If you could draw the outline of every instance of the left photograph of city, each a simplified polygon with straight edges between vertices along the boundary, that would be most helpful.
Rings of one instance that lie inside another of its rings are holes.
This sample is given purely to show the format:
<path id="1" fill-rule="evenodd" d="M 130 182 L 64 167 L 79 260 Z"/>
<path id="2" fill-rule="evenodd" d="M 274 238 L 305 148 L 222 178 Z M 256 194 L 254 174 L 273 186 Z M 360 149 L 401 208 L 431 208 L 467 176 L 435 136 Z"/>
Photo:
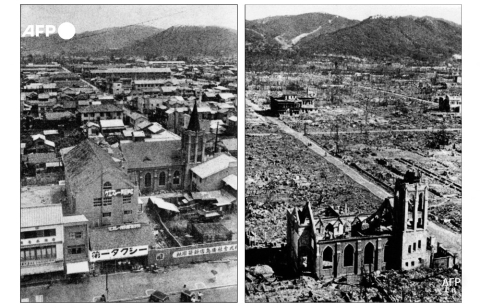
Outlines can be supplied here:
<path id="1" fill-rule="evenodd" d="M 20 80 L 21 215 L 20 220 L 20 302 L 237 302 L 237 251 L 238 226 L 237 207 L 237 52 L 237 5 L 21 5 Z"/>

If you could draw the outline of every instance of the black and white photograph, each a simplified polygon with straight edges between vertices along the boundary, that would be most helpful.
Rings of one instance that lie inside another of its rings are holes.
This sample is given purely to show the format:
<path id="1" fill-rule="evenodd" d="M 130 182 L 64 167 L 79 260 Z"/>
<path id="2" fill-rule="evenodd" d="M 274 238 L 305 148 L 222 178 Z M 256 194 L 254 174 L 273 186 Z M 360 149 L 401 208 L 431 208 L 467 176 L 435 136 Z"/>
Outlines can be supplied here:
<path id="1" fill-rule="evenodd" d="M 10 264 L 20 271 L 20 302 L 76 303 L 101 302 L 116 303 L 177 302 L 234 303 L 238 301 L 237 288 L 238 225 L 237 208 L 237 146 L 238 64 L 237 5 L 93 5 L 19 5 L 21 25 L 20 47 L 20 265 Z M 443 84 L 443 74 L 438 73 L 439 84 Z"/>
<path id="2" fill-rule="evenodd" d="M 246 5 L 245 12 L 245 201 L 245 302 L 362 302 L 453 303 L 462 301 L 462 5 L 411 5 Z"/>

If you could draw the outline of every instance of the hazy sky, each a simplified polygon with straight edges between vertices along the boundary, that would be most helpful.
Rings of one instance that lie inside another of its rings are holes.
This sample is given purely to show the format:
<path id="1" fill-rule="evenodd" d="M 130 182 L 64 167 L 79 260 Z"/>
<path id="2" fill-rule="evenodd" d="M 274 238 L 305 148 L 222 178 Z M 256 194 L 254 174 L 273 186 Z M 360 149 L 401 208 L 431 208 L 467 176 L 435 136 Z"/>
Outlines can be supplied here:
<path id="1" fill-rule="evenodd" d="M 57 27 L 64 22 L 69 22 L 74 25 L 78 33 L 112 27 L 124 26 L 149 21 L 143 25 L 165 29 L 172 26 L 184 25 L 213 26 L 220 26 L 237 30 L 237 5 L 21 5 L 21 30 L 23 31 L 27 25 L 54 25 Z"/>
<path id="2" fill-rule="evenodd" d="M 397 16 L 404 16 L 408 15 L 419 16 L 429 16 L 437 18 L 441 18 L 461 24 L 461 5 L 247 5 L 246 10 L 246 19 L 251 20 L 280 15 L 297 15 L 305 13 L 320 12 L 338 15 L 350 19 L 363 20 L 374 15 Z"/>

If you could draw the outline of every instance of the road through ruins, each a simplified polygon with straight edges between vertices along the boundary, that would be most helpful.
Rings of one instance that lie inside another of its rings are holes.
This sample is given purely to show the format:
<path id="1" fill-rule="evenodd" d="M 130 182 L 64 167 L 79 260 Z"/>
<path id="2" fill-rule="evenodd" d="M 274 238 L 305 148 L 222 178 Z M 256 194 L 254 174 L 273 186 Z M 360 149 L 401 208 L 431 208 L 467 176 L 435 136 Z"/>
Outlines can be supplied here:
<path id="1" fill-rule="evenodd" d="M 344 173 L 358 183 L 366 188 L 376 196 L 382 199 L 392 196 L 382 188 L 374 183 L 370 182 L 343 162 L 340 160 L 330 155 L 323 149 L 316 144 L 302 133 L 296 131 L 289 127 L 277 118 L 269 117 L 263 117 L 268 121 L 277 125 L 281 130 L 302 142 L 306 145 L 311 144 L 310 149 L 340 169 Z M 461 261 L 461 234 L 453 232 L 436 224 L 431 222 L 428 227 L 429 232 L 449 250 L 457 253 L 460 261 Z M 247 104 L 249 103 L 247 99 Z"/>

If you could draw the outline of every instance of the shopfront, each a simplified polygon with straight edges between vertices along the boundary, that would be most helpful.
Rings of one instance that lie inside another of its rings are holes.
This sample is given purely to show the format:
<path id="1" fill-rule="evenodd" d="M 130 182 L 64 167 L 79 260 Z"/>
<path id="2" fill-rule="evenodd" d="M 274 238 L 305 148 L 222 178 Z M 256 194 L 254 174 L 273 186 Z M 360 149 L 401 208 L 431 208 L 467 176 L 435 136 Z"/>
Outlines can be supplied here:
<path id="1" fill-rule="evenodd" d="M 125 271 L 131 271 L 136 266 L 140 266 L 144 268 L 148 265 L 148 245 L 143 245 L 141 246 L 121 247 L 117 248 L 101 250 L 90 251 L 89 258 L 92 265 L 92 269 L 97 273 L 101 274 Z"/>

